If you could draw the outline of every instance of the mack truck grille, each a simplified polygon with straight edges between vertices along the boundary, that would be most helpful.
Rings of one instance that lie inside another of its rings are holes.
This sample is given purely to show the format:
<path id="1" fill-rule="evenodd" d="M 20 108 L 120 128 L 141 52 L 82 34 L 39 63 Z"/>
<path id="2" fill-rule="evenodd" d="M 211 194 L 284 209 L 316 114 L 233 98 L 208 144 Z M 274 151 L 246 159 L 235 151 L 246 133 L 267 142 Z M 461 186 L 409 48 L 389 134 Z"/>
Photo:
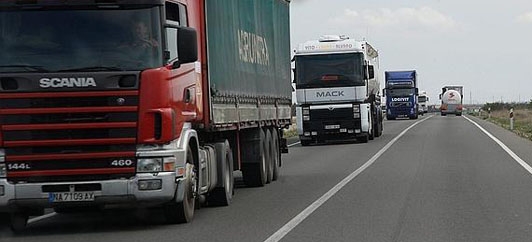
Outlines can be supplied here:
<path id="1" fill-rule="evenodd" d="M 352 120 L 353 118 L 353 109 L 351 108 L 338 108 L 336 109 L 314 109 L 310 110 L 310 116 L 311 120 L 321 121 L 334 120 Z"/>
<path id="2" fill-rule="evenodd" d="M 74 181 L 84 181 L 132 177 L 135 173 L 136 165 L 135 157 L 138 111 L 138 91 L 134 90 L 122 91 L 76 92 L 46 93 L 0 93 L 0 141 L 5 149 L 7 174 L 8 180 L 15 182 Z"/>

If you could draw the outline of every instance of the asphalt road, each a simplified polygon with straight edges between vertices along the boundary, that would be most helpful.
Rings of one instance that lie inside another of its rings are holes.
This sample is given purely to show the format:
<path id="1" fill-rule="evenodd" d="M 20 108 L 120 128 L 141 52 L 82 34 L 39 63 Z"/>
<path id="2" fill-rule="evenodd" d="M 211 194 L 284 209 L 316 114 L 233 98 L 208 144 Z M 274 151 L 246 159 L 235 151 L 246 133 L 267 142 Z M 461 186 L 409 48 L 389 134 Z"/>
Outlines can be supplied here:
<path id="1" fill-rule="evenodd" d="M 37 241 L 42 242 L 55 241 L 257 241 L 331 241 L 532 241 L 532 174 L 516 161 L 515 157 L 521 158 L 524 164 L 532 164 L 532 143 L 496 126 L 477 119 L 471 118 L 514 153 L 514 158 L 495 141 L 464 117 L 446 117 L 434 116 L 427 119 L 386 121 L 383 136 L 366 144 L 356 143 L 330 144 L 305 147 L 293 145 L 284 157 L 280 180 L 262 188 L 247 188 L 240 186 L 235 192 L 233 203 L 228 207 L 208 207 L 197 210 L 193 223 L 177 225 L 164 225 L 159 210 L 129 211 L 108 211 L 96 213 L 51 216 L 31 223 L 23 235 L 14 235 L 6 228 L 0 228 L 0 241 Z"/>

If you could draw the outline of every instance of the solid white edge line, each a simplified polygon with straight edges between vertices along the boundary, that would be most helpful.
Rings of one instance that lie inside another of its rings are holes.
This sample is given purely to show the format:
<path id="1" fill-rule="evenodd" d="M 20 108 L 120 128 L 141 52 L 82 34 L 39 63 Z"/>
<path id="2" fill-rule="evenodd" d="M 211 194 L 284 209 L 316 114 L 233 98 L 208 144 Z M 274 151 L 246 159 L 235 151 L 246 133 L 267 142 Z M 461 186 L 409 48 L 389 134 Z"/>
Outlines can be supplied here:
<path id="1" fill-rule="evenodd" d="M 393 139 L 389 142 L 364 164 L 346 177 L 327 192 L 297 215 L 293 218 L 287 223 L 268 238 L 264 242 L 278 242 L 310 215 L 327 201 L 352 180 L 370 166 L 385 152 L 400 138 L 409 130 L 413 127 L 422 122 L 428 119 L 433 116 L 428 116 L 428 117 L 418 121 L 408 127 Z"/>
<path id="2" fill-rule="evenodd" d="M 49 218 L 54 216 L 58 214 L 54 212 L 51 213 L 47 214 L 37 217 L 33 218 L 28 220 L 28 224 L 37 222 L 41 220 Z"/>
<path id="3" fill-rule="evenodd" d="M 287 147 L 291 147 L 296 145 L 301 143 L 300 142 L 299 140 L 298 142 L 290 144 L 291 145 L 287 145 Z"/>
<path id="4" fill-rule="evenodd" d="M 517 162 L 525 169 L 531 174 L 532 174 L 532 167 L 517 155 L 501 141 L 486 130 L 477 123 L 470 119 L 464 116 L 465 119 L 472 123 L 476 126 L 484 133 L 493 140 L 507 153 Z"/>

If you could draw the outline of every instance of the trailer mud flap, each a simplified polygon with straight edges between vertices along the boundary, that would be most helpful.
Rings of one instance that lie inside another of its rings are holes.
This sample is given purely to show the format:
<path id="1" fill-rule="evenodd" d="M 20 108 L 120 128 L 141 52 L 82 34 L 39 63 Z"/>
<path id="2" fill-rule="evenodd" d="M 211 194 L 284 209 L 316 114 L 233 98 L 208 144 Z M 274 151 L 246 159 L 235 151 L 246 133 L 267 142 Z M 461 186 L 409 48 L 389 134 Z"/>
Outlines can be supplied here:
<path id="1" fill-rule="evenodd" d="M 289 153 L 288 149 L 287 142 L 286 138 L 281 138 L 280 141 L 280 149 L 281 153 Z"/>

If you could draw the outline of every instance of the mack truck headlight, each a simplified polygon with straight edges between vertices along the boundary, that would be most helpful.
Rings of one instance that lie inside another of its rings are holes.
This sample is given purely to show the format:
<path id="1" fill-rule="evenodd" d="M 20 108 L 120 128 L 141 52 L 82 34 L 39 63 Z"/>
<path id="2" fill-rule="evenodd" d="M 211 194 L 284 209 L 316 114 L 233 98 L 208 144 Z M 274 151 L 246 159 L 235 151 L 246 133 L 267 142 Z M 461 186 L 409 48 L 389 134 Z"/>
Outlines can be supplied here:
<path id="1" fill-rule="evenodd" d="M 310 107 L 303 107 L 302 110 L 303 117 L 303 121 L 310 121 Z"/>
<path id="2" fill-rule="evenodd" d="M 356 118 L 360 118 L 360 106 L 358 104 L 354 104 L 353 107 L 353 117 Z"/>

